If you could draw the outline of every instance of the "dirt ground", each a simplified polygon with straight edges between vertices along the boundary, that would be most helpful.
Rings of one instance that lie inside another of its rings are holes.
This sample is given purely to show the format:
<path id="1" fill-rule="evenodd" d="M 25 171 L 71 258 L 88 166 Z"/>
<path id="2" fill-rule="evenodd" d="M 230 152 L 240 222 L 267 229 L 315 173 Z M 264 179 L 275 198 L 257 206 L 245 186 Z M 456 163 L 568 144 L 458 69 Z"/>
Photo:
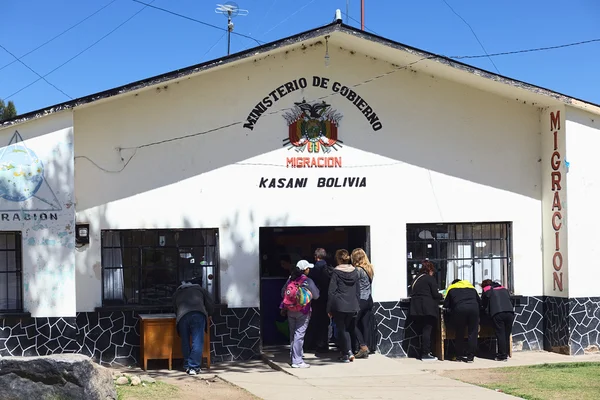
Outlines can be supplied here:
<path id="1" fill-rule="evenodd" d="M 494 369 L 486 369 L 474 370 L 468 369 L 470 370 L 459 370 L 443 371 L 439 373 L 440 375 L 472 384 L 484 386 L 492 385 L 496 383 L 507 383 L 512 376 L 504 372 Z"/>
<path id="2" fill-rule="evenodd" d="M 149 384 L 144 387 L 140 386 L 136 387 L 129 386 L 119 388 L 119 400 L 199 400 L 256 400 L 258 398 L 247 392 L 212 375 L 205 376 L 189 377 L 166 376 L 157 378 L 158 384 Z"/>
<path id="3" fill-rule="evenodd" d="M 190 377 L 187 379 L 182 379 L 171 377 L 160 378 L 159 381 L 174 385 L 180 389 L 178 393 L 179 397 L 173 398 L 179 400 L 190 400 L 194 399 L 209 400 L 254 400 L 259 399 L 246 391 L 226 382 L 217 377 L 213 379 L 205 379 L 202 377 Z M 206 377 L 210 378 L 210 374 Z"/>

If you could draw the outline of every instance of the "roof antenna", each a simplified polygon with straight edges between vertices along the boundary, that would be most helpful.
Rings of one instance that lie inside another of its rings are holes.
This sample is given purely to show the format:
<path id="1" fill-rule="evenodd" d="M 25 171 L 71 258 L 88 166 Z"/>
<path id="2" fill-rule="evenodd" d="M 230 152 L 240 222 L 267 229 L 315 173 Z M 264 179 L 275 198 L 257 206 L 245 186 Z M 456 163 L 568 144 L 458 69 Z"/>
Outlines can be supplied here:
<path id="1" fill-rule="evenodd" d="M 349 20 L 349 4 L 350 0 L 346 0 L 346 22 L 347 26 L 349 23 L 348 18 Z"/>
<path id="2" fill-rule="evenodd" d="M 361 0 L 361 30 L 363 30 L 364 32 L 365 26 L 364 22 L 365 20 L 365 8 L 364 1 L 366 0 Z"/>
<path id="3" fill-rule="evenodd" d="M 215 10 L 216 13 L 219 13 L 227 16 L 228 20 L 228 27 L 227 32 L 228 36 L 227 45 L 227 55 L 230 55 L 231 33 L 233 31 L 234 25 L 232 21 L 232 18 L 239 15 L 244 16 L 248 15 L 249 11 L 244 9 L 239 9 L 239 6 L 234 2 L 230 1 L 224 4 L 217 4 L 217 8 Z"/>

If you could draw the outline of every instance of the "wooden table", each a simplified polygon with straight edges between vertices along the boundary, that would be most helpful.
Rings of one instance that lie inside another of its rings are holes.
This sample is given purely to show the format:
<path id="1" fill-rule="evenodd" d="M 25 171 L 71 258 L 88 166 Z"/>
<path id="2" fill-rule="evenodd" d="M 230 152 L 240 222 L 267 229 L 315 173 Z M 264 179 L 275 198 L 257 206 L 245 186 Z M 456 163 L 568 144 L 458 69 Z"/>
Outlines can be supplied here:
<path id="1" fill-rule="evenodd" d="M 151 359 L 168 359 L 168 370 L 172 369 L 172 359 L 183 359 L 181 348 L 181 339 L 178 334 L 176 328 L 176 314 L 140 314 L 139 317 L 141 321 L 140 344 L 140 365 L 143 370 L 147 370 L 147 362 Z M 207 323 L 204 339 L 203 353 L 202 357 L 206 358 L 207 368 L 210 368 L 210 317 Z"/>
<path id="2" fill-rule="evenodd" d="M 442 308 L 440 308 L 439 326 L 436 335 L 436 355 L 442 362 L 445 358 L 445 344 L 446 340 L 456 339 L 456 333 L 452 327 L 446 325 L 444 313 Z M 483 320 L 484 324 L 480 319 L 478 338 L 496 338 L 494 328 L 490 324 L 491 320 L 487 321 Z M 509 356 L 512 356 L 512 336 L 511 334 L 509 344 Z M 467 333 L 465 333 L 465 338 L 467 337 Z"/>

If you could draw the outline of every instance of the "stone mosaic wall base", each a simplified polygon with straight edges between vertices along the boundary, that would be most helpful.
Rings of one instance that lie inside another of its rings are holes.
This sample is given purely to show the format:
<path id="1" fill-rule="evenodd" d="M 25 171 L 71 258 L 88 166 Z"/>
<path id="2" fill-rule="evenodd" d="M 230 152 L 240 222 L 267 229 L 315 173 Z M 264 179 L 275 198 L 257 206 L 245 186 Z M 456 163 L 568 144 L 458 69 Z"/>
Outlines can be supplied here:
<path id="1" fill-rule="evenodd" d="M 79 353 L 87 355 L 104 365 L 125 366 L 137 364 L 139 355 L 139 320 L 136 312 L 128 312 L 79 313 L 73 318 L 56 318 L 0 319 L 0 356 L 31 356 L 64 353 Z M 564 299 L 552 297 L 523 297 L 518 300 L 515 308 L 516 316 L 513 331 L 513 351 L 540 350 L 561 350 L 574 355 L 600 352 L 600 298 L 584 298 Z M 254 359 L 260 356 L 260 317 L 258 308 L 238 308 L 234 309 L 218 309 L 213 317 L 213 324 L 211 328 L 211 357 L 214 362 Z M 378 350 L 381 354 L 392 357 L 418 357 L 420 340 L 409 315 L 408 303 L 398 302 L 381 302 L 373 305 L 378 329 Z M 480 340 L 480 350 L 488 352 L 495 350 L 495 340 Z"/>
<path id="2" fill-rule="evenodd" d="M 75 318 L 31 318 L 19 320 L 0 320 L 0 356 L 31 356 L 67 353 L 79 353 L 89 356 L 103 365 L 122 366 L 138 364 L 140 336 L 138 313 L 131 311 L 125 312 L 102 312 L 78 313 Z M 257 308 L 240 308 L 236 309 L 217 309 L 212 319 L 211 334 L 211 358 L 213 362 L 251 359 L 260 356 L 259 315 Z"/>
<path id="3" fill-rule="evenodd" d="M 513 351 L 524 351 L 531 350 L 536 351 L 543 350 L 544 344 L 544 301 L 543 297 L 536 297 L 530 296 L 518 298 L 515 302 L 515 321 L 513 325 Z"/>
<path id="4" fill-rule="evenodd" d="M 378 342 L 378 351 L 384 355 L 394 357 L 419 357 L 420 337 L 417 333 L 409 315 L 409 304 L 404 302 L 383 302 L 373 304 L 379 333 Z M 530 350 L 539 350 L 543 349 L 544 333 L 544 302 L 542 297 L 522 297 L 516 302 L 515 313 L 515 322 L 513 328 L 513 351 Z M 495 352 L 496 340 L 480 340 L 480 349 L 486 352 Z M 451 349 L 454 343 L 449 343 Z"/>
<path id="5" fill-rule="evenodd" d="M 572 355 L 593 354 L 600 352 L 600 297 L 574 298 L 569 299 L 569 305 L 570 309 L 569 316 L 570 342 L 570 352 Z"/>
<path id="6" fill-rule="evenodd" d="M 569 345 L 570 336 L 569 331 L 569 299 L 547 296 L 544 299 L 544 350 L 549 351 L 566 354 L 570 354 Z"/>
<path id="7" fill-rule="evenodd" d="M 374 303 L 374 308 L 376 322 L 378 329 L 378 351 L 384 355 L 394 357 L 418 357 L 420 346 L 420 336 L 415 332 L 414 325 L 407 314 L 409 314 L 408 303 L 398 302 L 382 302 L 378 303 Z"/>

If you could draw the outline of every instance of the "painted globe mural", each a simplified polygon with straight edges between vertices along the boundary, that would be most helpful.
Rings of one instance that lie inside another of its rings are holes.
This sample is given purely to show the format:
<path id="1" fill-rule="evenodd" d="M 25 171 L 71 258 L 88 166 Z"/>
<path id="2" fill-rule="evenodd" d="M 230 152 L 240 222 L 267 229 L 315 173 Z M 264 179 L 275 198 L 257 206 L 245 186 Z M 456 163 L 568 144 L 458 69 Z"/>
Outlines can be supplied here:
<path id="1" fill-rule="evenodd" d="M 21 145 L 13 144 L 6 148 L 0 160 L 0 198 L 15 202 L 19 202 L 24 201 L 34 196 L 41 186 L 44 180 L 43 175 L 44 171 L 42 162 L 33 151 Z"/>

